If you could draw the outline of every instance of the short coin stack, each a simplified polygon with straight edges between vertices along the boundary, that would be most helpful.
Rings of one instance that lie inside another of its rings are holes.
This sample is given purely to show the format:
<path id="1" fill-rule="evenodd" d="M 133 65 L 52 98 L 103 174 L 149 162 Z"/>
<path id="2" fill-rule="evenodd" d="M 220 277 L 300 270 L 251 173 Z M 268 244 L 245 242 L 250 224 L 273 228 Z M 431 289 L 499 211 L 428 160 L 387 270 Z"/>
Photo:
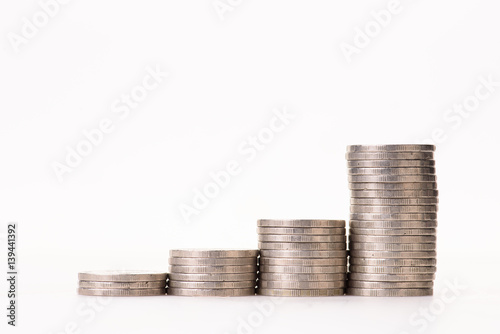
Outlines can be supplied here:
<path id="1" fill-rule="evenodd" d="M 91 271 L 87 272 L 82 272 L 78 274 L 79 282 L 78 294 L 90 296 L 154 296 L 165 295 L 166 287 L 167 274 L 165 273 L 142 271 Z"/>
<path id="2" fill-rule="evenodd" d="M 344 294 L 347 265 L 346 238 L 345 221 L 341 220 L 259 220 L 257 229 L 261 254 L 259 261 L 259 277 L 257 294 L 269 296 L 294 296 L 298 297 L 327 296 L 338 296 Z"/>
<path id="3" fill-rule="evenodd" d="M 171 269 L 169 276 L 169 281 L 168 294 L 179 296 L 218 296 L 222 297 L 237 296 L 246 296 L 255 295 L 255 291 L 258 267 L 257 264 L 258 250 L 171 250 L 169 261 Z"/>
<path id="4" fill-rule="evenodd" d="M 350 256 L 347 294 L 362 296 L 424 296 L 433 294 L 433 282 L 436 270 L 436 238 L 438 193 L 436 181 L 434 153 L 435 147 L 431 145 L 376 145 L 372 146 L 356 145 L 347 147 L 346 157 L 348 162 L 349 184 L 351 192 L 351 206 L 349 242 Z"/>

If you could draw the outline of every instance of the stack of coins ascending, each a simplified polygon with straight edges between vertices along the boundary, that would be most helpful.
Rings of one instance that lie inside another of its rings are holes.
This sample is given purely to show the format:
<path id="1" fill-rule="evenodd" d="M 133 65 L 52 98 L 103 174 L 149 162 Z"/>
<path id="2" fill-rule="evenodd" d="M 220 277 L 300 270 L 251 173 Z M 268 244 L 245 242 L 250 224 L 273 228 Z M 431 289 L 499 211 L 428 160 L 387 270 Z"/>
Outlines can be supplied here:
<path id="1" fill-rule="evenodd" d="M 346 238 L 345 221 L 341 220 L 258 220 L 259 247 L 261 251 L 259 262 L 259 277 L 257 294 L 271 296 L 336 296 L 344 294 L 347 265 Z"/>
<path id="2" fill-rule="evenodd" d="M 351 208 L 349 242 L 350 256 L 347 294 L 365 296 L 424 296 L 433 294 L 433 282 L 436 270 L 436 235 L 438 194 L 436 182 L 434 153 L 435 147 L 431 145 L 380 145 L 370 146 L 357 145 L 348 147 L 346 157 L 348 161 L 349 185 L 351 192 Z"/>
<path id="3" fill-rule="evenodd" d="M 236 296 L 246 296 L 255 295 L 255 291 L 258 267 L 257 264 L 258 250 L 171 250 L 169 262 L 171 269 L 171 274 L 169 274 L 169 281 L 168 294 L 180 296 L 219 296 L 223 297 Z"/>
<path id="4" fill-rule="evenodd" d="M 82 272 L 78 274 L 79 282 L 78 294 L 90 296 L 154 296 L 165 295 L 166 287 L 167 274 L 165 273 L 142 271 L 91 271 L 87 272 Z"/>

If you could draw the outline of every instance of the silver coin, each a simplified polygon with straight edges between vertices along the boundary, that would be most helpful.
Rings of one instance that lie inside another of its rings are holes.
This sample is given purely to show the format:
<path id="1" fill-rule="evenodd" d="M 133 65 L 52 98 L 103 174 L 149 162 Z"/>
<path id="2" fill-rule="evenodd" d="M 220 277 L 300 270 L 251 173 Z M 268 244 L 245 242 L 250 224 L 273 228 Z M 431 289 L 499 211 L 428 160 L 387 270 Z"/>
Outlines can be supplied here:
<path id="1" fill-rule="evenodd" d="M 433 281 L 435 278 L 435 274 L 378 274 L 356 273 L 348 273 L 348 279 L 350 280 L 367 281 L 388 282 L 405 281 L 403 282 L 413 281 L 411 282 L 418 281 Z"/>
<path id="2" fill-rule="evenodd" d="M 193 258 L 228 258 L 251 257 L 256 257 L 260 254 L 258 250 L 223 250 L 201 249 L 182 249 L 180 250 L 170 250 L 170 257 Z"/>
<path id="3" fill-rule="evenodd" d="M 313 251 L 307 250 L 261 250 L 261 259 L 265 257 L 274 258 L 295 258 L 299 259 L 306 258 L 347 258 L 347 250 L 321 250 L 317 251 L 311 250 Z"/>
<path id="4" fill-rule="evenodd" d="M 414 220 L 418 221 L 429 220 L 437 220 L 437 213 L 395 213 L 391 214 L 389 213 L 351 213 L 350 216 L 351 220 L 372 220 L 377 221 L 396 220 L 400 220 L 409 221 Z"/>
<path id="5" fill-rule="evenodd" d="M 225 297 L 244 296 L 248 296 L 255 295 L 255 288 L 246 288 L 224 289 L 195 289 L 173 288 L 168 288 L 167 295 L 182 296 L 210 296 Z"/>
<path id="6" fill-rule="evenodd" d="M 362 273 L 385 274 L 419 274 L 436 273 L 436 267 L 434 266 L 407 267 L 395 266 L 368 266 L 350 265 L 349 270 L 352 273 Z"/>
<path id="7" fill-rule="evenodd" d="M 426 198 L 351 198 L 350 203 L 352 205 L 375 206 L 396 206 L 407 205 L 411 206 L 418 205 L 435 205 L 439 202 L 438 198 L 434 197 L 428 197 Z"/>
<path id="8" fill-rule="evenodd" d="M 404 289 L 373 289 L 351 288 L 347 288 L 347 295 L 358 296 L 386 297 L 398 297 L 421 296 L 433 296 L 433 289 L 424 288 Z"/>
<path id="9" fill-rule="evenodd" d="M 390 182 L 386 183 L 380 182 L 367 182 L 365 183 L 349 183 L 348 185 L 350 190 L 372 190 L 393 191 L 422 190 L 433 190 L 437 189 L 437 182 L 424 182 L 404 183 L 400 183 Z"/>
<path id="10" fill-rule="evenodd" d="M 424 259 L 414 259 L 400 258 L 396 259 L 392 258 L 387 259 L 369 258 L 363 258 L 351 257 L 349 261 L 349 265 L 372 266 L 392 266 L 407 267 L 436 266 L 437 260 L 432 258 Z"/>
<path id="11" fill-rule="evenodd" d="M 351 258 L 357 257 L 362 258 L 394 259 L 400 259 L 404 258 L 409 259 L 436 259 L 437 253 L 435 250 L 431 251 L 381 251 L 359 250 L 350 250 L 349 253 Z"/>
<path id="12" fill-rule="evenodd" d="M 403 289 L 426 288 L 433 288 L 434 283 L 431 281 L 406 282 L 385 282 L 365 281 L 361 281 L 351 280 L 347 282 L 348 288 L 353 288 L 376 289 Z"/>
<path id="13" fill-rule="evenodd" d="M 256 290 L 258 295 L 270 296 L 293 297 L 309 297 L 332 296 L 340 296 L 344 295 L 344 288 L 338 289 L 310 289 L 306 290 L 288 289 L 266 289 L 260 288 Z"/>
<path id="14" fill-rule="evenodd" d="M 106 281 L 102 282 L 94 281 L 79 281 L 79 288 L 100 289 L 137 289 L 160 288 L 166 288 L 166 280 L 161 281 L 153 281 L 147 282 L 149 281 L 129 282 L 112 282 Z"/>
<path id="15" fill-rule="evenodd" d="M 260 273 L 280 273 L 303 274 L 301 273 L 308 274 L 315 274 L 338 273 L 347 273 L 347 265 L 341 266 L 291 266 L 269 265 L 261 265 L 259 269 Z"/>
<path id="16" fill-rule="evenodd" d="M 204 273 L 250 273 L 258 271 L 257 265 L 231 266 L 192 266 L 170 265 L 171 273 Z"/>
<path id="17" fill-rule="evenodd" d="M 169 259 L 169 264 L 173 265 L 194 266 L 219 266 L 252 265 L 257 265 L 257 257 L 249 257 L 227 258 L 187 258 L 173 257 Z"/>
<path id="18" fill-rule="evenodd" d="M 420 144 L 391 144 L 389 145 L 353 145 L 347 146 L 347 152 L 374 152 L 372 151 L 379 152 L 377 151 L 384 152 L 414 152 L 431 151 L 435 151 L 436 147 L 434 145 Z"/>
<path id="19" fill-rule="evenodd" d="M 266 219 L 258 220 L 257 225 L 260 227 L 272 227 L 307 228 L 317 227 L 324 228 L 345 228 L 345 220 L 318 220 L 312 219 L 290 220 L 278 220 Z"/>
<path id="20" fill-rule="evenodd" d="M 302 266 L 306 267 L 311 266 L 340 266 L 347 265 L 347 258 L 309 258 L 276 258 L 260 257 L 260 265 L 268 265 L 291 266 Z"/>
<path id="21" fill-rule="evenodd" d="M 436 250 L 436 243 L 408 243 L 404 244 L 392 243 L 370 243 L 352 242 L 348 245 L 350 250 L 361 250 L 384 251 L 432 251 Z"/>
<path id="22" fill-rule="evenodd" d="M 277 242 L 300 243 L 322 243 L 326 242 L 331 243 L 346 242 L 346 235 L 259 235 L 257 239 L 261 242 Z"/>
<path id="23" fill-rule="evenodd" d="M 318 243 L 320 242 L 312 243 L 295 243 L 273 242 L 259 242 L 258 247 L 263 250 L 346 250 L 346 242 L 338 243 Z"/>
<path id="24" fill-rule="evenodd" d="M 409 175 L 434 175 L 436 171 L 435 167 L 409 167 L 407 168 L 404 167 L 400 168 L 348 168 L 348 174 L 351 175 Z"/>
<path id="25" fill-rule="evenodd" d="M 178 281 L 195 281 L 199 282 L 214 281 L 220 282 L 221 281 L 248 281 L 257 279 L 257 273 L 233 273 L 223 274 L 217 273 L 197 274 L 175 273 L 170 273 L 169 276 L 170 282 L 175 280 Z"/>
<path id="26" fill-rule="evenodd" d="M 392 199 L 396 198 L 407 199 L 419 199 L 426 198 L 437 199 L 439 192 L 438 190 L 351 190 L 351 197 L 357 199 L 364 198 L 371 199 L 369 198 L 380 199 Z"/>
<path id="27" fill-rule="evenodd" d="M 354 243 L 354 242 L 369 243 L 390 243 L 388 244 L 395 243 L 403 244 L 422 243 L 435 243 L 437 238 L 431 235 L 425 236 L 383 236 L 361 235 L 350 235 L 349 240 Z"/>
<path id="28" fill-rule="evenodd" d="M 438 205 L 418 205 L 414 206 L 406 205 L 381 206 L 356 205 L 351 205 L 349 210 L 353 213 L 381 213 L 385 214 L 385 213 L 389 214 L 402 213 L 434 213 L 438 211 Z"/>
<path id="29" fill-rule="evenodd" d="M 416 236 L 433 235 L 437 235 L 437 229 L 435 228 L 418 229 L 418 228 L 405 229 L 399 228 L 394 229 L 376 228 L 371 229 L 359 228 L 350 228 L 350 235 L 361 235 L 384 236 Z"/>
<path id="30" fill-rule="evenodd" d="M 267 234 L 274 235 L 346 235 L 346 228 L 295 228 L 273 227 L 257 227 L 257 233 L 263 235 L 269 235 Z"/>
<path id="31" fill-rule="evenodd" d="M 348 175 L 348 181 L 352 183 L 385 183 L 390 182 L 397 183 L 434 182 L 437 180 L 436 175 Z"/>
<path id="32" fill-rule="evenodd" d="M 415 221 L 371 221 L 355 220 L 351 220 L 349 224 L 351 228 L 363 228 L 386 229 L 410 229 L 417 228 L 415 229 L 424 228 L 437 228 L 437 220 Z"/>
<path id="33" fill-rule="evenodd" d="M 435 160 L 410 160 L 406 159 L 398 160 L 390 159 L 392 160 L 348 160 L 347 163 L 348 168 L 388 168 L 411 167 L 435 167 Z"/>
<path id="34" fill-rule="evenodd" d="M 299 274 L 277 273 L 259 273 L 259 282 L 266 280 L 267 281 L 299 281 L 303 282 L 320 281 L 343 281 L 347 278 L 345 273 L 337 273 L 315 274 Z"/>
<path id="35" fill-rule="evenodd" d="M 165 295 L 166 289 L 164 288 L 159 288 L 137 289 L 107 289 L 103 288 L 99 289 L 81 288 L 78 288 L 77 292 L 79 295 L 92 296 L 154 296 Z"/>
<path id="36" fill-rule="evenodd" d="M 298 289 L 302 290 L 313 289 L 326 289 L 345 288 L 346 284 L 344 280 L 335 281 L 317 282 L 278 281 L 268 281 L 264 280 L 259 282 L 259 288 L 266 289 Z"/>
<path id="37" fill-rule="evenodd" d="M 199 289 L 224 289 L 255 288 L 257 284 L 256 280 L 244 281 L 210 281 L 205 282 L 187 281 L 176 281 L 174 280 L 169 282 L 169 288 Z"/>
<path id="38" fill-rule="evenodd" d="M 347 160 L 430 160 L 434 159 L 434 152 L 349 152 L 345 154 Z"/>
<path id="39" fill-rule="evenodd" d="M 142 271 L 116 270 L 108 270 L 104 271 L 92 271 L 80 272 L 78 275 L 79 280 L 84 281 L 97 281 L 102 282 L 106 281 L 119 282 L 127 282 L 150 281 L 162 281 L 167 279 L 167 273 L 162 272 Z"/>

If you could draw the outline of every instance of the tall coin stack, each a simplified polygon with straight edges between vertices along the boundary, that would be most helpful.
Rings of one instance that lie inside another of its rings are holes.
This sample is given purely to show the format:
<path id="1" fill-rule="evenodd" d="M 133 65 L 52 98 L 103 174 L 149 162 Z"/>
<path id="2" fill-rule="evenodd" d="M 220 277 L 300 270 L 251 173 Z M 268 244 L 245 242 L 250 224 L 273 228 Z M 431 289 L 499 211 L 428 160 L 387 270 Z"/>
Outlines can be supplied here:
<path id="1" fill-rule="evenodd" d="M 167 274 L 163 273 L 143 271 L 91 271 L 87 272 L 82 272 L 78 274 L 79 282 L 78 294 L 90 296 L 154 296 L 165 295 L 166 287 Z"/>
<path id="2" fill-rule="evenodd" d="M 257 264 L 258 250 L 195 250 L 171 250 L 169 261 L 171 269 L 169 277 L 168 295 L 185 296 L 219 296 L 223 297 L 236 296 L 246 296 L 255 295 L 256 282 L 258 269 Z"/>
<path id="3" fill-rule="evenodd" d="M 269 296 L 336 296 L 344 294 L 347 265 L 346 238 L 345 221 L 341 220 L 259 220 L 257 229 L 261 254 L 259 261 L 259 277 L 257 294 Z"/>
<path id="4" fill-rule="evenodd" d="M 351 206 L 349 242 L 350 255 L 347 294 L 361 296 L 425 296 L 433 294 L 433 282 L 436 270 L 436 237 L 438 198 L 435 170 L 434 145 L 377 145 L 373 146 L 355 145 L 347 147 L 347 158 L 351 199 Z"/>

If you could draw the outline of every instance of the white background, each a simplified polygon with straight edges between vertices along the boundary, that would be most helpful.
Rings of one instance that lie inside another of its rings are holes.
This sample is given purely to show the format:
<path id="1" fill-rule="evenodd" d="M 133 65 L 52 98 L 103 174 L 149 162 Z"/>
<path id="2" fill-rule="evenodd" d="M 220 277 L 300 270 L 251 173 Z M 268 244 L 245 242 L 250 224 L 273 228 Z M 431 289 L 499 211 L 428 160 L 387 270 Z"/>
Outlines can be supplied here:
<path id="1" fill-rule="evenodd" d="M 36 0 L 19 0 L 0 3 L 0 150 L 1 268 L 6 262 L 5 234 L 7 222 L 19 223 L 19 308 L 17 329 L 6 325 L 6 280 L 1 279 L 2 332 L 15 333 L 244 333 L 313 332 L 428 333 L 487 331 L 498 330 L 500 292 L 498 277 L 500 224 L 498 220 L 499 186 L 498 162 L 500 89 L 499 5 L 492 1 L 401 1 L 397 15 L 348 60 L 341 50 L 342 43 L 353 45 L 356 34 L 374 21 L 371 12 L 388 8 L 388 1 L 235 1 L 221 19 L 211 1 L 70 1 L 16 49 L 11 42 L 13 34 L 21 36 L 25 18 L 31 21 L 42 9 Z M 434 297 L 381 299 L 353 297 L 286 299 L 263 314 L 255 303 L 270 304 L 273 298 L 257 297 L 225 299 L 172 297 L 114 298 L 108 305 L 92 308 L 89 298 L 76 295 L 77 272 L 90 269 L 143 269 L 168 270 L 168 249 L 183 247 L 257 248 L 256 220 L 260 218 L 299 218 L 348 219 L 349 201 L 344 153 L 348 144 L 418 143 L 430 138 L 438 132 L 436 153 L 440 199 L 438 247 L 438 272 Z M 222 170 L 235 159 L 242 171 L 187 223 L 180 213 L 180 205 L 192 205 L 195 189 L 202 189 L 210 180 L 210 173 Z M 112 119 L 115 128 L 60 182 L 53 169 L 54 162 L 64 163 L 69 148 L 75 148 L 85 137 L 82 132 L 97 128 L 102 119 Z M 149 66 L 170 73 L 126 118 L 114 113 L 113 104 L 141 84 Z M 269 126 L 275 108 L 292 113 L 296 117 L 249 161 L 237 148 Z M 496 82 L 486 98 L 473 100 L 476 89 L 487 77 Z M 449 109 L 466 101 L 480 103 L 461 117 Z M 454 293 L 446 287 L 454 281 L 462 286 Z M 430 312 L 427 319 L 417 313 L 423 310 Z"/>

